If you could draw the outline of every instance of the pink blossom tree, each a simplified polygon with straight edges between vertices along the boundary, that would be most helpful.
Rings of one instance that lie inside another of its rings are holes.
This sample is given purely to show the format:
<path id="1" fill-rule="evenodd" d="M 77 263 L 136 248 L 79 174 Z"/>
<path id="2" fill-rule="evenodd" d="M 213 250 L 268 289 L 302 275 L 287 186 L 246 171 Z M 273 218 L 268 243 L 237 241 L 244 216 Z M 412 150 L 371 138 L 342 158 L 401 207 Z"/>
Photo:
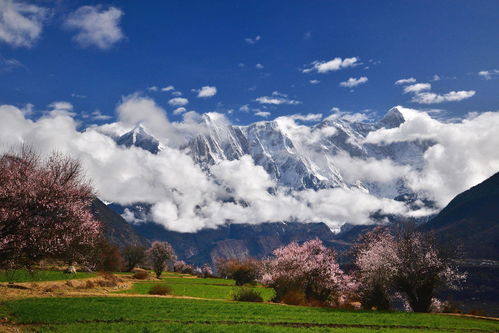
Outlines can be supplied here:
<path id="1" fill-rule="evenodd" d="M 203 278 L 207 278 L 213 276 L 213 271 L 209 264 L 204 264 L 201 269 L 202 274 Z"/>
<path id="2" fill-rule="evenodd" d="M 413 230 L 404 232 L 395 239 L 386 229 L 377 229 L 365 235 L 354 248 L 355 262 L 357 269 L 357 278 L 360 283 L 359 292 L 364 308 L 370 308 L 374 306 L 380 309 L 388 309 L 390 296 L 397 295 L 402 296 L 413 311 L 418 312 L 429 312 L 437 291 L 444 289 L 457 289 L 466 276 L 457 270 L 450 257 L 445 255 L 443 251 L 439 249 L 433 237 Z"/>
<path id="3" fill-rule="evenodd" d="M 163 242 L 155 241 L 147 251 L 147 257 L 149 260 L 155 273 L 157 278 L 159 278 L 164 270 L 171 264 L 176 261 L 176 255 L 171 245 L 167 242 Z"/>
<path id="4" fill-rule="evenodd" d="M 298 292 L 303 293 L 307 301 L 316 301 L 325 302 L 331 305 L 339 305 L 343 302 L 348 294 L 355 285 L 351 279 L 340 268 L 336 260 L 336 256 L 334 251 L 325 247 L 320 240 L 316 239 L 305 242 L 301 245 L 295 242 L 289 244 L 274 251 L 274 257 L 265 261 L 263 265 L 263 274 L 261 282 L 274 288 L 276 292 L 275 301 L 282 301 L 288 293 Z"/>
<path id="5" fill-rule="evenodd" d="M 396 243 L 394 238 L 385 228 L 377 228 L 361 237 L 358 243 L 353 246 L 354 265 L 356 266 L 356 278 L 359 283 L 359 288 L 358 292 L 363 308 L 368 309 L 388 310 L 390 307 L 390 293 L 392 289 L 393 280 L 397 267 L 398 261 Z"/>
<path id="6" fill-rule="evenodd" d="M 179 260 L 174 263 L 174 271 L 177 272 L 185 274 L 193 274 L 194 270 L 194 268 L 190 265 L 186 263 L 186 262 L 182 260 Z"/>
<path id="7" fill-rule="evenodd" d="M 432 235 L 414 231 L 407 233 L 400 238 L 397 243 L 397 248 L 396 261 L 394 264 L 397 268 L 394 275 L 394 287 L 405 295 L 409 304 L 414 312 L 429 312 L 431 309 L 432 301 L 435 297 L 436 292 L 443 289 L 459 289 L 461 284 L 466 278 L 466 273 L 460 273 L 453 263 L 452 259 L 444 254 L 442 250 L 437 247 L 435 240 Z"/>
<path id="8" fill-rule="evenodd" d="M 94 194 L 91 187 L 84 177 L 80 162 L 59 154 L 53 154 L 46 160 L 29 148 L 23 147 L 19 152 L 7 153 L 0 156 L 0 262 L 4 265 L 12 268 L 25 267 L 29 269 L 41 259 L 50 258 L 64 259 L 68 261 L 81 259 L 94 244 L 100 234 L 100 224 L 93 218 L 90 207 Z"/>

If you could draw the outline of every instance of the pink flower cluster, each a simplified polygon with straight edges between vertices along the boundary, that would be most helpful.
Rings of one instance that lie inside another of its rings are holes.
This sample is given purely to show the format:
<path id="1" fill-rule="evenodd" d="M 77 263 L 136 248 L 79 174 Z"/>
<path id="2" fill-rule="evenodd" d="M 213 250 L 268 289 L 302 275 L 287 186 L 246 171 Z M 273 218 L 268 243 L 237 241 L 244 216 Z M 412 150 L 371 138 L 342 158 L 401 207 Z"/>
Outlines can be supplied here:
<path id="1" fill-rule="evenodd" d="M 100 225 L 93 217 L 90 211 L 91 202 L 94 196 L 91 187 L 85 182 L 80 165 L 77 161 L 55 154 L 46 161 L 42 161 L 37 154 L 29 150 L 24 149 L 21 153 L 0 155 L 0 260 L 7 262 L 14 266 L 29 266 L 39 260 L 48 257 L 56 257 L 70 260 L 70 256 L 77 255 L 83 247 L 92 246 L 100 232 Z"/>
<path id="2" fill-rule="evenodd" d="M 315 299 L 326 302 L 332 305 L 338 305 L 345 300 L 347 296 L 356 286 L 349 276 L 342 271 L 336 261 L 336 256 L 334 251 L 325 247 L 320 240 L 316 239 L 305 242 L 301 245 L 295 242 L 289 244 L 274 251 L 274 258 L 268 259 L 263 263 L 263 271 L 261 282 L 274 288 L 279 297 L 284 297 L 286 292 L 293 290 L 297 290 L 301 291 L 306 295 L 307 299 Z"/>

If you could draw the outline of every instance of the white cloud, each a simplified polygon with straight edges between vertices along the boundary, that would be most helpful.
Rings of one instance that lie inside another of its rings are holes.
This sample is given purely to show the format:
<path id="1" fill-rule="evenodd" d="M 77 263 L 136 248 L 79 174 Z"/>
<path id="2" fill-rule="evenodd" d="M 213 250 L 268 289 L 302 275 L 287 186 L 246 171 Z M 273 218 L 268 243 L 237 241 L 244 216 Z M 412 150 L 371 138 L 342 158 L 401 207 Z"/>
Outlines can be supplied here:
<path id="1" fill-rule="evenodd" d="M 156 92 L 157 90 L 158 92 L 158 87 L 154 86 L 151 86 L 147 88 L 147 90 Z"/>
<path id="2" fill-rule="evenodd" d="M 240 111 L 245 112 L 249 112 L 250 110 L 249 105 L 247 104 L 244 105 L 239 108 Z"/>
<path id="3" fill-rule="evenodd" d="M 199 92 L 198 93 L 197 97 L 200 98 L 207 98 L 215 96 L 217 92 L 217 88 L 213 86 L 203 86 L 203 87 L 195 91 Z"/>
<path id="4" fill-rule="evenodd" d="M 178 91 L 173 91 L 171 94 L 174 96 L 182 96 L 182 92 Z"/>
<path id="5" fill-rule="evenodd" d="M 416 81 L 416 79 L 412 77 L 409 78 L 404 79 L 400 79 L 398 80 L 393 84 L 398 85 L 402 85 L 411 83 L 415 83 Z"/>
<path id="6" fill-rule="evenodd" d="M 457 101 L 461 101 L 470 98 L 475 95 L 476 92 L 472 90 L 468 91 L 452 91 L 443 95 L 430 92 L 420 92 L 416 93 L 416 95 L 412 97 L 412 101 L 421 104 L 437 104 L 447 102 Z"/>
<path id="7" fill-rule="evenodd" d="M 263 69 L 264 67 L 262 64 L 258 63 L 255 65 L 256 70 L 257 69 Z"/>
<path id="8" fill-rule="evenodd" d="M 271 114 L 270 112 L 264 111 L 257 109 L 257 112 L 253 113 L 257 116 L 265 118 L 269 117 Z"/>
<path id="9" fill-rule="evenodd" d="M 187 111 L 185 107 L 180 107 L 176 108 L 173 112 L 174 115 L 178 115 L 186 112 Z"/>
<path id="10" fill-rule="evenodd" d="M 499 75 L 499 70 L 495 69 L 491 70 L 485 70 L 478 72 L 478 75 L 487 80 L 489 80 L 493 78 L 494 77 Z"/>
<path id="11" fill-rule="evenodd" d="M 189 103 L 188 99 L 180 97 L 176 97 L 169 100 L 168 103 L 169 104 L 173 106 L 183 106 L 188 104 Z"/>
<path id="12" fill-rule="evenodd" d="M 257 35 L 259 36 L 257 36 L 253 38 L 247 38 L 246 37 L 245 42 L 249 44 L 254 44 L 258 42 L 261 38 L 261 36 Z"/>
<path id="13" fill-rule="evenodd" d="M 123 12 L 119 9 L 115 7 L 110 7 L 105 9 L 100 5 L 95 6 L 83 6 L 71 13 L 65 22 L 65 26 L 69 29 L 73 30 L 77 30 L 77 34 L 73 38 L 80 46 L 85 47 L 94 46 L 103 50 L 108 49 L 125 37 L 119 25 Z"/>
<path id="14" fill-rule="evenodd" d="M 171 85 L 170 85 L 168 86 L 167 86 L 161 89 L 161 91 L 165 92 L 172 91 L 176 88 L 175 87 Z"/>
<path id="15" fill-rule="evenodd" d="M 337 57 L 333 59 L 328 61 L 315 61 L 310 64 L 309 67 L 302 70 L 303 73 L 308 73 L 314 71 L 318 73 L 326 73 L 331 71 L 335 71 L 346 68 L 355 66 L 359 64 L 359 57 L 343 58 Z"/>
<path id="16" fill-rule="evenodd" d="M 403 94 L 410 93 L 414 94 L 410 101 L 421 104 L 437 104 L 447 102 L 452 102 L 461 101 L 470 98 L 475 95 L 476 92 L 474 90 L 466 91 L 451 91 L 447 93 L 443 94 L 438 94 L 430 91 L 432 87 L 430 83 L 415 83 L 417 84 L 408 85 L 404 87 Z"/>
<path id="17" fill-rule="evenodd" d="M 362 77 L 356 78 L 350 78 L 346 81 L 340 83 L 340 86 L 345 87 L 351 88 L 367 83 L 368 79 L 367 77 L 363 76 Z"/>
<path id="18" fill-rule="evenodd" d="M 496 132 L 499 127 L 499 112 L 486 112 L 478 115 L 473 114 L 457 122 L 445 123 L 432 118 L 428 113 L 406 108 L 397 107 L 403 114 L 406 120 L 399 128 L 383 129 L 370 133 L 365 140 L 370 143 L 382 144 L 427 139 L 436 143 L 427 150 L 424 155 L 424 166 L 422 170 L 409 173 L 408 178 L 410 186 L 414 191 L 423 191 L 429 194 L 441 207 L 447 204 L 454 196 L 489 177 L 499 170 L 499 137 Z"/>
<path id="19" fill-rule="evenodd" d="M 310 80 L 309 83 L 313 85 L 320 83 L 320 81 L 315 79 L 314 80 Z"/>
<path id="20" fill-rule="evenodd" d="M 321 120 L 323 115 L 321 114 L 314 114 L 310 113 L 306 115 L 298 114 L 287 116 L 295 120 L 299 120 L 307 122 L 312 122 L 319 121 Z"/>
<path id="21" fill-rule="evenodd" d="M 262 96 L 255 99 L 258 103 L 262 104 L 281 105 L 281 104 L 294 105 L 301 104 L 301 102 L 296 100 L 290 99 L 287 98 L 287 95 L 278 93 L 279 92 L 273 92 L 272 96 Z"/>
<path id="22" fill-rule="evenodd" d="M 441 80 L 441 77 L 437 74 L 435 74 L 432 79 L 432 81 L 437 81 Z"/>
<path id="23" fill-rule="evenodd" d="M 4 58 L 1 54 L 0 56 L 0 74 L 2 73 L 9 72 L 17 68 L 21 68 L 28 69 L 21 62 L 16 59 L 12 58 Z"/>
<path id="24" fill-rule="evenodd" d="M 404 91 L 403 89 L 404 94 L 409 93 L 416 93 L 425 90 L 430 90 L 431 88 L 431 84 L 427 83 L 417 83 L 415 84 L 409 85 L 404 87 Z"/>
<path id="25" fill-rule="evenodd" d="M 19 1 L 9 0 L 0 0 L 0 41 L 4 42 L 14 47 L 32 47 L 41 35 L 43 28 L 43 24 L 48 15 L 47 9 L 33 4 L 27 4 Z"/>

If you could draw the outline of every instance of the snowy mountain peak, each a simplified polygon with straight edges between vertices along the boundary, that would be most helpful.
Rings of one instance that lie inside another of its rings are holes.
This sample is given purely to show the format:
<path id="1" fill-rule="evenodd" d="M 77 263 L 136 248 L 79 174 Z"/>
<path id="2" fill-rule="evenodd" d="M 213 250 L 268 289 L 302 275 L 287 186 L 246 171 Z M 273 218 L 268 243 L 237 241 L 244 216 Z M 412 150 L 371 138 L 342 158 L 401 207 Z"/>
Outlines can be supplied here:
<path id="1" fill-rule="evenodd" d="M 398 127 L 403 123 L 405 122 L 405 119 L 403 115 L 397 107 L 393 107 L 388 111 L 380 122 L 381 125 L 386 128 L 394 128 Z"/>
<path id="2" fill-rule="evenodd" d="M 143 125 L 139 124 L 134 128 L 131 131 L 127 132 L 116 139 L 117 144 L 129 147 L 133 146 L 141 148 L 150 152 L 154 154 L 158 153 L 160 149 L 160 142 L 146 131 Z"/>

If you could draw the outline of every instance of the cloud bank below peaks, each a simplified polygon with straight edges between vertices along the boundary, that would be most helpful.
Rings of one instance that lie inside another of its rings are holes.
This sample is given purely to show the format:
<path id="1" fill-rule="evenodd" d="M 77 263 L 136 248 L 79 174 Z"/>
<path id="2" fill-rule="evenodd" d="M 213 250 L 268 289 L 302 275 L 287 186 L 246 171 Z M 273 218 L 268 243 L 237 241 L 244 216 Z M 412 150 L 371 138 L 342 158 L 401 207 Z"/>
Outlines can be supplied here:
<path id="1" fill-rule="evenodd" d="M 100 126 L 93 126 L 81 131 L 74 118 L 72 106 L 61 102 L 53 104 L 53 108 L 37 120 L 29 119 L 26 111 L 10 105 L 0 105 L 1 120 L 0 125 L 0 150 L 4 151 L 22 143 L 28 144 L 47 155 L 55 150 L 66 153 L 80 159 L 100 198 L 123 205 L 143 203 L 151 206 L 147 218 L 172 230 L 184 232 L 194 232 L 204 228 L 212 228 L 227 223 L 256 223 L 282 221 L 324 222 L 335 230 L 344 223 L 365 224 L 373 222 L 371 218 L 373 213 L 413 216 L 428 214 L 426 210 L 412 211 L 403 203 L 390 198 L 376 197 L 362 187 L 340 187 L 336 188 L 296 190 L 277 185 L 267 172 L 247 154 L 236 160 L 223 160 L 203 170 L 181 147 L 192 137 L 209 131 L 206 126 L 207 121 L 215 122 L 219 126 L 230 124 L 222 114 L 212 113 L 204 116 L 191 111 L 183 113 L 183 122 L 169 122 L 165 111 L 149 98 L 133 95 L 123 99 L 117 109 L 118 121 Z M 399 128 L 387 129 L 382 128 L 369 134 L 365 139 L 367 143 L 380 145 L 409 140 L 431 139 L 436 142 L 424 153 L 424 166 L 420 169 L 398 164 L 390 160 L 364 159 L 341 153 L 322 154 L 315 167 L 321 168 L 320 161 L 335 161 L 339 174 L 352 181 L 359 180 L 384 184 L 396 181 L 402 175 L 406 175 L 410 188 L 428 193 L 442 205 L 447 203 L 454 195 L 483 180 L 499 169 L 499 138 L 494 131 L 499 125 L 499 113 L 491 112 L 469 117 L 457 123 L 442 123 L 419 111 L 400 108 L 406 120 Z M 320 116 L 313 114 L 304 116 L 279 117 L 273 121 L 303 154 L 317 154 L 317 142 L 340 133 L 332 126 L 301 125 L 296 121 L 319 120 Z M 127 148 L 117 145 L 112 137 L 123 133 L 141 123 L 149 132 L 161 141 L 163 147 L 156 155 L 134 146 Z"/>

